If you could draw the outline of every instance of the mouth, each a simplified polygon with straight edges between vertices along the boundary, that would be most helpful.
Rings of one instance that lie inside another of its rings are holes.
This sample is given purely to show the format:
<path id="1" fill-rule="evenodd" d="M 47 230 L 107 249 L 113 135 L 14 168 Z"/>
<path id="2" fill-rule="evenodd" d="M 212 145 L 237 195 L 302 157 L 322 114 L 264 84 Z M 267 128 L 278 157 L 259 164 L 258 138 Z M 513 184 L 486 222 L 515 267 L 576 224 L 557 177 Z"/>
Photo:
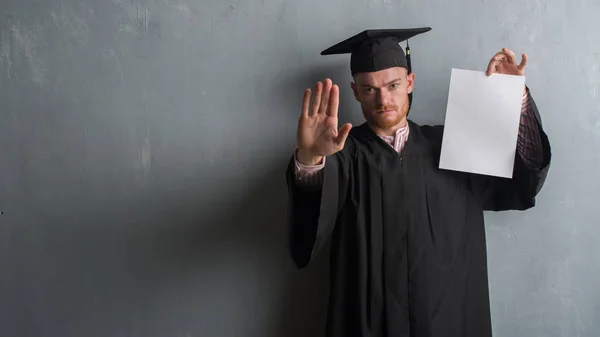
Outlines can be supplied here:
<path id="1" fill-rule="evenodd" d="M 380 110 L 382 111 L 377 111 L 377 114 L 389 114 L 394 112 L 394 110 Z"/>

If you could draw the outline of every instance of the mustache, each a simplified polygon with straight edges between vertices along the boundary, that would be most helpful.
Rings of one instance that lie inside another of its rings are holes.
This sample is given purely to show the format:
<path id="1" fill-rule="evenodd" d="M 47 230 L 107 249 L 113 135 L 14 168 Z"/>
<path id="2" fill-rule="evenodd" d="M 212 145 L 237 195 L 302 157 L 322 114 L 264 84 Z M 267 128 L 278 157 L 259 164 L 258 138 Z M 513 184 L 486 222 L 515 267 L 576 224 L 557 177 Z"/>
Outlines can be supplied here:
<path id="1" fill-rule="evenodd" d="M 382 112 L 392 110 L 398 110 L 398 106 L 396 105 L 385 105 L 387 106 L 382 106 L 378 107 L 373 111 L 375 112 Z"/>

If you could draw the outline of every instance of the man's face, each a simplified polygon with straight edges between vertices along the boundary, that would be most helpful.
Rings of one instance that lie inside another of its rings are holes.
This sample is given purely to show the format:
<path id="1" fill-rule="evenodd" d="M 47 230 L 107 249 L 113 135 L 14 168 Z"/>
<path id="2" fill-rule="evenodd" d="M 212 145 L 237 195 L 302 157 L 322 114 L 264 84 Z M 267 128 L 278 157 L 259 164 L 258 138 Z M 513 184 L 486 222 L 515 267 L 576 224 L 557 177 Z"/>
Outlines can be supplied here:
<path id="1" fill-rule="evenodd" d="M 370 125 L 383 133 L 393 133 L 398 127 L 406 125 L 406 117 L 409 107 L 408 94 L 412 92 L 414 80 L 414 73 L 407 75 L 407 69 L 400 67 L 393 67 L 381 71 L 364 73 L 359 73 L 354 76 L 355 83 L 351 84 L 356 100 L 360 102 L 364 116 Z"/>

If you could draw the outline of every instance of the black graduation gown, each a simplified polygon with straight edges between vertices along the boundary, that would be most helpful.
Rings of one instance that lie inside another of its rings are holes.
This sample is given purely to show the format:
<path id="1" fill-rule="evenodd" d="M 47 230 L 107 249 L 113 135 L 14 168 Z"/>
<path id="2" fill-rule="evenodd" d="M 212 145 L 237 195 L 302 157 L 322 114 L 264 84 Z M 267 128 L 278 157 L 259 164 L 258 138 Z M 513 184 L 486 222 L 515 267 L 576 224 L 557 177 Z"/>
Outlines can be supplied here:
<path id="1" fill-rule="evenodd" d="M 543 146 L 544 163 L 541 169 L 528 169 L 517 153 L 513 180 L 438 169 L 443 126 L 420 126 L 409 120 L 410 136 L 401 155 L 381 139 L 365 124 L 352 129 L 343 150 L 327 158 L 322 188 L 312 190 L 295 186 L 293 157 L 287 169 L 292 257 L 299 268 L 305 267 L 323 248 L 326 243 L 331 242 L 330 272 L 330 296 L 326 336 L 339 337 L 367 336 L 380 337 L 482 337 L 491 336 L 491 326 L 487 271 L 486 243 L 483 210 L 525 210 L 534 206 L 536 196 L 544 183 L 550 163 L 550 147 L 547 136 L 542 130 L 539 115 L 533 101 L 530 97 L 539 125 Z"/>

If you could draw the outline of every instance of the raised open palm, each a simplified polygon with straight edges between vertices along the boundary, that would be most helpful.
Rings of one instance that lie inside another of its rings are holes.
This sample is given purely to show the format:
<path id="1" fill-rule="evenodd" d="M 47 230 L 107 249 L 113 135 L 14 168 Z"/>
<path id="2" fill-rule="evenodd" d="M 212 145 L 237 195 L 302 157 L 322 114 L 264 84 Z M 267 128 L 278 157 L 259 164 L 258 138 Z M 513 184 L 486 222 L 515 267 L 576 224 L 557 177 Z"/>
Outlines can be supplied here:
<path id="1" fill-rule="evenodd" d="M 344 124 L 338 131 L 339 86 L 332 84 L 331 79 L 326 79 L 323 83 L 319 82 L 316 84 L 314 100 L 311 105 L 311 89 L 306 89 L 304 93 L 301 115 L 298 124 L 297 136 L 298 154 L 299 160 L 304 164 L 313 165 L 320 161 L 322 157 L 331 155 L 339 151 L 343 148 L 352 125 L 348 123 Z"/>

